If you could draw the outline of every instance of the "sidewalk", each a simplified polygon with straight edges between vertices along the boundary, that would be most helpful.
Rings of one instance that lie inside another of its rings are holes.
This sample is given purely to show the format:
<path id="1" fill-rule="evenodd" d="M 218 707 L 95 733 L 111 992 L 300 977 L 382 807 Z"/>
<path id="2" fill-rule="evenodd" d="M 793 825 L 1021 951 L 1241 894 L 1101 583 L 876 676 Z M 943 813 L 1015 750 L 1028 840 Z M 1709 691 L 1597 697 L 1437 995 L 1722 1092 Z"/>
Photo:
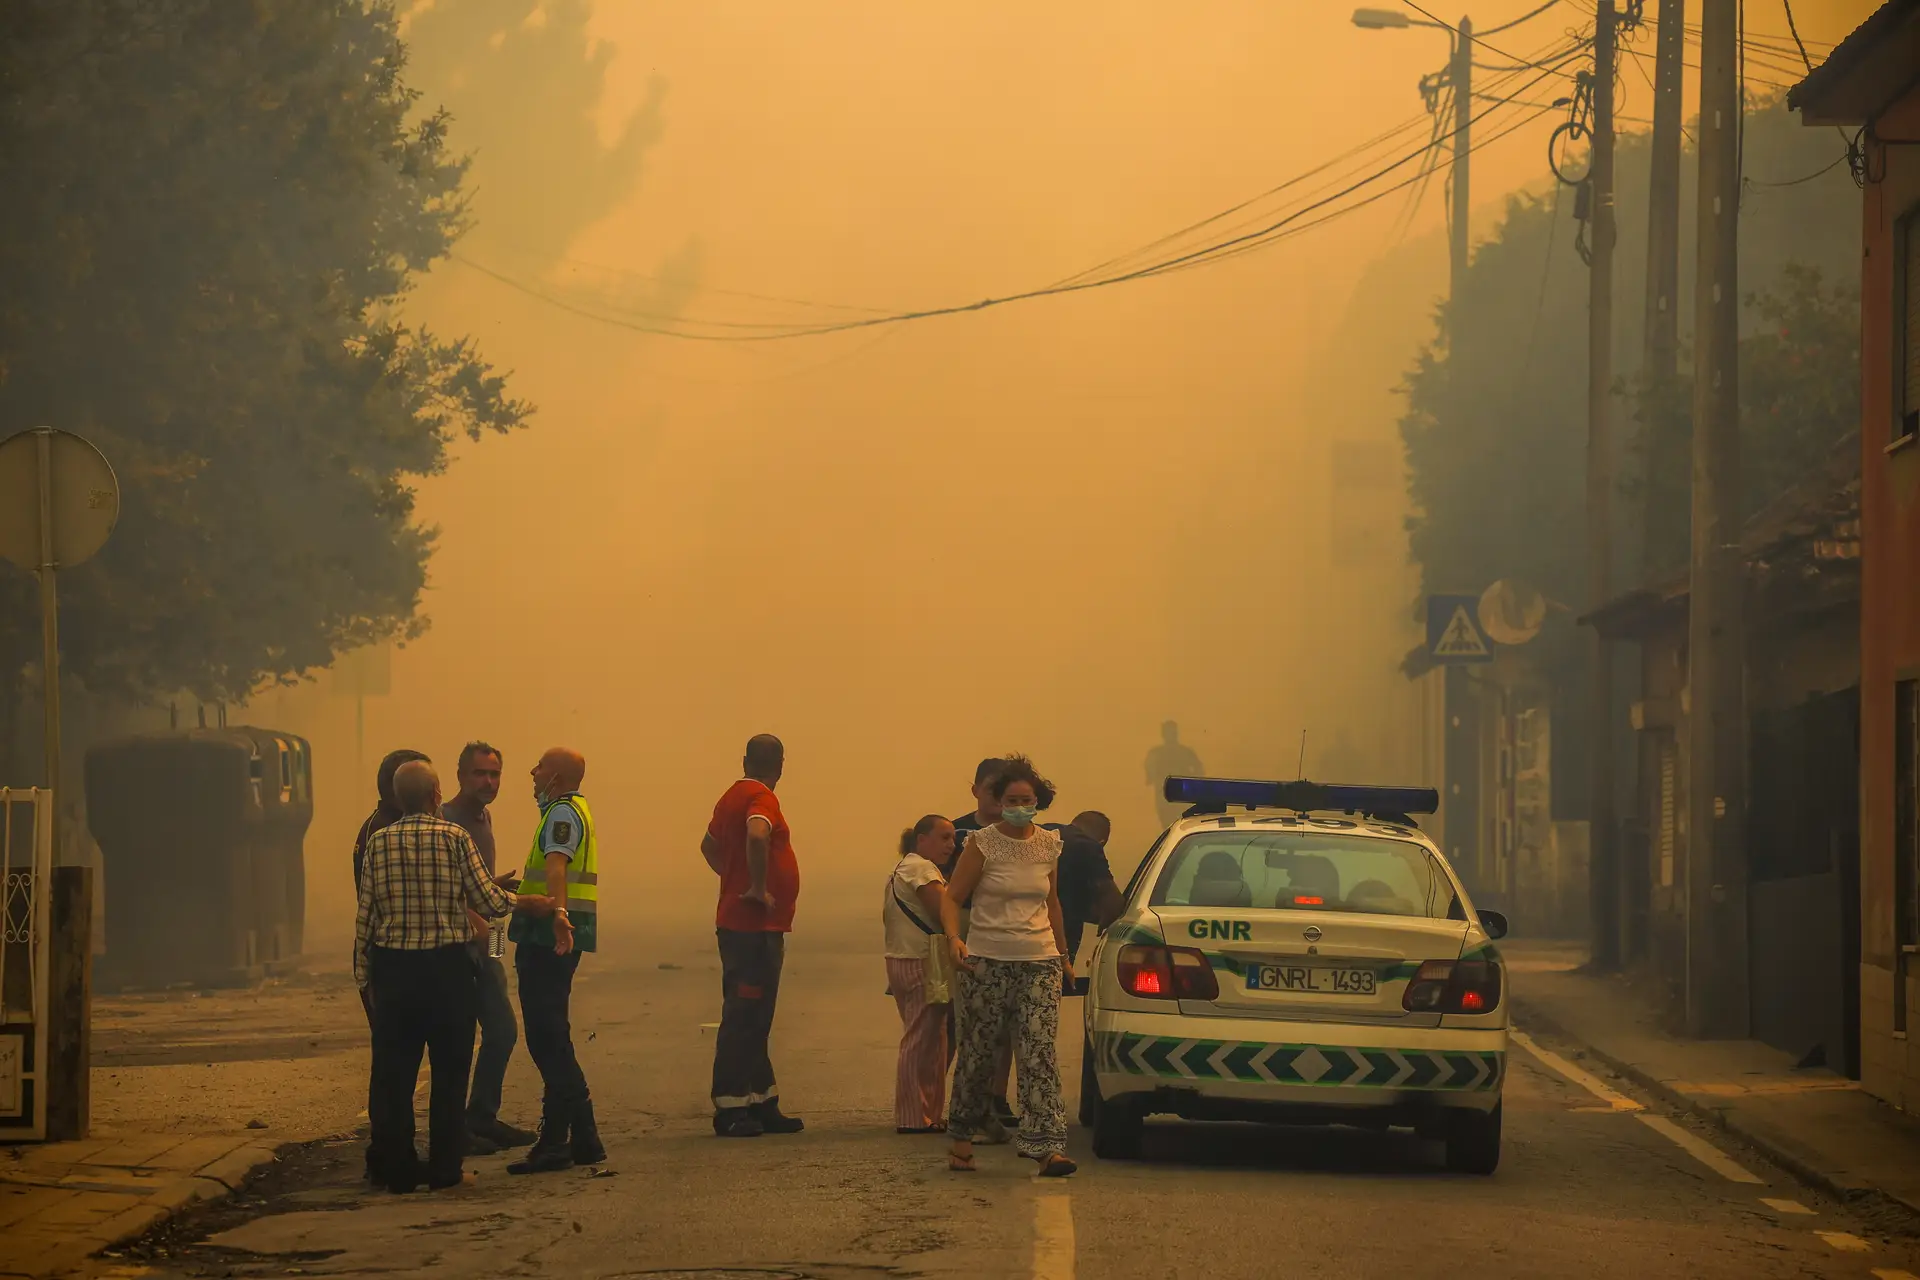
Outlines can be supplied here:
<path id="1" fill-rule="evenodd" d="M 1668 1103 L 1725 1128 L 1805 1181 L 1850 1201 L 1880 1201 L 1920 1218 L 1920 1122 L 1861 1092 L 1857 1083 L 1825 1069 L 1797 1069 L 1789 1056 L 1755 1041 L 1692 1041 L 1672 1035 L 1660 1026 L 1654 1002 L 1621 977 L 1588 976 L 1574 971 L 1585 961 L 1584 949 L 1518 940 L 1501 946 L 1509 961 L 1514 1020 L 1522 1028 L 1555 1035 L 1584 1046 L 1596 1058 Z"/>
<path id="2" fill-rule="evenodd" d="M 171 991 L 96 996 L 93 1008 L 92 1127 L 89 1139 L 67 1143 L 0 1146 L 0 1278 L 54 1276 L 82 1265 L 90 1255 L 138 1237 L 189 1206 L 230 1195 L 286 1145 L 352 1129 L 366 1098 L 367 1052 L 364 1016 L 348 976 L 336 966 L 238 991 Z"/>
<path id="3" fill-rule="evenodd" d="M 256 1133 L 200 1136 L 163 1134 L 141 1137 L 112 1137 L 42 1145 L 0 1147 L 0 1277 L 50 1277 L 77 1267 L 93 1254 L 141 1234 L 188 1205 L 233 1193 L 253 1171 L 275 1160 L 275 1150 Z"/>

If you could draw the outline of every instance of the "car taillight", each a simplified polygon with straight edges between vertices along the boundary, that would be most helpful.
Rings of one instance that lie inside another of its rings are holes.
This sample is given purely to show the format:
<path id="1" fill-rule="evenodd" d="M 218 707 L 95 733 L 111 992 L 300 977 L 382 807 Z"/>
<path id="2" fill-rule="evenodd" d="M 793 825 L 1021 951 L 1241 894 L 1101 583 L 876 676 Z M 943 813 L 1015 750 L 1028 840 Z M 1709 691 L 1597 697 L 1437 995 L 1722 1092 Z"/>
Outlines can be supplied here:
<path id="1" fill-rule="evenodd" d="M 1170 967 L 1165 947 L 1130 944 L 1121 948 L 1117 960 L 1116 973 L 1122 989 L 1134 996 L 1147 999 L 1170 998 L 1172 986 Z"/>
<path id="2" fill-rule="evenodd" d="M 1174 982 L 1174 991 L 1177 998 L 1200 1001 L 1215 1001 L 1219 995 L 1219 987 L 1211 965 L 1205 954 L 1197 950 L 1185 948 L 1170 948 L 1169 954 Z"/>
<path id="3" fill-rule="evenodd" d="M 1489 1012 L 1498 1006 L 1501 997 L 1502 973 L 1499 963 L 1483 960 L 1443 961 L 1425 961 L 1408 984 L 1402 1007 L 1411 1012 L 1479 1014 Z"/>
<path id="4" fill-rule="evenodd" d="M 1196 1000 L 1209 1001 L 1217 999 L 1219 992 L 1217 980 L 1205 954 L 1196 949 L 1130 944 L 1121 948 L 1116 962 L 1116 975 L 1123 989 L 1129 994 L 1142 999 Z"/>

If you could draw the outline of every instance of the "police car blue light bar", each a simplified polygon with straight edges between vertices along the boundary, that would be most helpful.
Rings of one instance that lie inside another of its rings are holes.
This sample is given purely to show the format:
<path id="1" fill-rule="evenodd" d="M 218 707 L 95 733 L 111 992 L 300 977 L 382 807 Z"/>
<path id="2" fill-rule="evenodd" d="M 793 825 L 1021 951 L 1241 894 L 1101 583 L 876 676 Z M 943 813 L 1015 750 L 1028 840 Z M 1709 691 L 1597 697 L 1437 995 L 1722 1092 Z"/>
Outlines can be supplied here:
<path id="1" fill-rule="evenodd" d="M 1185 777 L 1166 778 L 1163 794 L 1168 801 L 1201 810 L 1224 811 L 1227 807 L 1274 808 L 1303 812 L 1332 811 L 1372 814 L 1432 814 L 1438 810 L 1439 796 L 1435 788 L 1421 788 L 1317 783 L 1303 780 L 1289 782 Z"/>

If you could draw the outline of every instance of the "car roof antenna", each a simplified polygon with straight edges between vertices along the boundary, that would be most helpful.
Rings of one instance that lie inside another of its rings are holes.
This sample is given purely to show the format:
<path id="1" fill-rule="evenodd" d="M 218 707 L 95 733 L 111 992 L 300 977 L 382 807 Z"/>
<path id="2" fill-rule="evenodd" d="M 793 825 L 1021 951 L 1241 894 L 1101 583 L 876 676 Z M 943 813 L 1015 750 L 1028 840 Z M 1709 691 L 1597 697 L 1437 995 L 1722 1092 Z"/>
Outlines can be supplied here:
<path id="1" fill-rule="evenodd" d="M 1307 729 L 1303 728 L 1302 732 L 1297 777 L 1304 779 L 1304 761 L 1306 752 L 1307 734 Z"/>

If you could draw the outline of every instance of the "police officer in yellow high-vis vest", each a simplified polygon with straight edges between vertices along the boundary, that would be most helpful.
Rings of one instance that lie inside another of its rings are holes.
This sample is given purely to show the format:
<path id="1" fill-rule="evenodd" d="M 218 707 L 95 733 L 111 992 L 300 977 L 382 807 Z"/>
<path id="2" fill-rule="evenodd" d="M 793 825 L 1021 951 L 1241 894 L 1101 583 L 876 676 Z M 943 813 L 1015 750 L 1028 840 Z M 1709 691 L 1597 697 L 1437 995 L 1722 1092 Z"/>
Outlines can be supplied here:
<path id="1" fill-rule="evenodd" d="M 516 945 L 515 960 L 526 1047 L 543 1080 L 544 1096 L 539 1138 L 523 1159 L 507 1166 L 510 1174 L 537 1173 L 604 1161 L 607 1155 L 598 1135 L 587 1083 L 574 1053 L 569 1024 L 570 989 L 582 954 L 596 950 L 597 852 L 592 814 L 579 789 L 586 773 L 583 755 L 557 747 L 546 751 L 532 771 L 535 796 L 542 814 L 521 879 L 518 909 L 508 935 Z"/>

